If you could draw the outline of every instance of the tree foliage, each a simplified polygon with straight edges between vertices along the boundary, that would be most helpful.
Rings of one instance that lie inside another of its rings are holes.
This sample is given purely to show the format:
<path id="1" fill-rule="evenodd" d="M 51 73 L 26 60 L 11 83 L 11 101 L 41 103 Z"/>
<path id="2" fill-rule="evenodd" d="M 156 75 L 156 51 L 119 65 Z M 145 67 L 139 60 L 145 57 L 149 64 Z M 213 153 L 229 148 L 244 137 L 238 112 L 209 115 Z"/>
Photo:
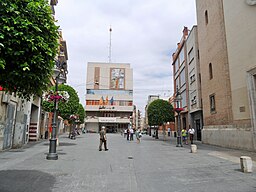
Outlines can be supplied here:
<path id="1" fill-rule="evenodd" d="M 16 93 L 21 97 L 28 99 L 32 95 L 42 95 L 42 92 L 47 89 L 47 88 L 54 63 L 54 59 L 57 53 L 58 43 L 58 28 L 55 24 L 52 16 L 52 12 L 46 0 L 1 0 L 0 3 L 0 60 L 0 85 L 8 91 Z"/>
<path id="2" fill-rule="evenodd" d="M 167 122 L 171 122 L 174 121 L 174 115 L 173 106 L 167 101 L 160 99 L 158 99 L 154 101 L 148 106 L 147 114 L 148 112 L 148 121 L 150 126 L 156 126 L 156 125 L 160 126 Z"/>
<path id="3" fill-rule="evenodd" d="M 84 123 L 85 113 L 85 112 L 84 108 L 82 104 L 79 104 L 78 110 L 77 113 L 79 116 L 80 123 Z"/>
<path id="4" fill-rule="evenodd" d="M 77 93 L 71 86 L 62 84 L 58 86 L 58 90 L 61 91 L 67 91 L 69 95 L 69 100 L 66 102 L 58 102 L 58 114 L 65 120 L 69 120 L 70 115 L 74 115 L 78 114 L 80 116 L 81 114 L 81 118 L 85 116 L 83 113 L 84 109 L 82 107 L 82 110 L 79 102 L 79 98 Z M 42 105 L 44 110 L 49 112 L 53 112 L 54 110 L 54 104 L 53 102 L 43 101 Z M 55 89 L 54 85 L 53 87 L 50 88 L 50 90 L 54 91 Z M 80 120 L 81 122 L 81 119 Z"/>

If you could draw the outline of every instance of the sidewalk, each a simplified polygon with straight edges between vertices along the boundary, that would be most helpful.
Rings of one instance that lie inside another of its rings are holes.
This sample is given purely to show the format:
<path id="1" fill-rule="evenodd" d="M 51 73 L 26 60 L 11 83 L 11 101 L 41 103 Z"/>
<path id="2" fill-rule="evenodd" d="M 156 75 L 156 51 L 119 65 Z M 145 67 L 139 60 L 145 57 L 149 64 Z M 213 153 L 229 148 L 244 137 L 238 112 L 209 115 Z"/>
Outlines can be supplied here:
<path id="1" fill-rule="evenodd" d="M 169 138 L 166 142 L 161 139 L 157 140 L 147 135 L 143 135 L 139 145 L 134 141 L 127 141 L 124 137 L 119 134 L 107 134 L 109 151 L 98 151 L 99 141 L 99 134 L 83 134 L 78 136 L 76 140 L 71 140 L 65 135 L 60 136 L 60 144 L 57 149 L 59 160 L 45 160 L 49 149 L 49 141 L 43 141 L 29 148 L 16 149 L 0 153 L 0 192 L 7 192 L 102 192 L 189 192 L 193 191 L 204 192 L 254 192 L 256 188 L 255 179 L 256 181 L 256 172 L 247 174 L 240 171 L 240 163 L 233 161 L 231 157 L 238 159 L 226 149 L 205 145 L 198 142 L 198 153 L 190 153 L 190 146 L 176 147 L 176 138 Z"/>
<path id="2" fill-rule="evenodd" d="M 200 141 L 194 140 L 194 144 L 197 145 L 197 151 L 199 152 L 202 150 L 208 150 L 210 155 L 215 156 L 220 158 L 229 160 L 236 163 L 240 163 L 240 157 L 243 156 L 247 156 L 251 157 L 254 164 L 255 169 L 256 167 L 256 152 L 248 151 L 240 149 L 235 149 L 227 148 L 216 146 L 205 144 L 204 144 Z M 163 134 L 159 134 L 159 140 L 169 143 L 172 145 L 176 145 L 177 143 L 177 138 L 172 136 L 168 137 L 166 134 L 165 139 L 164 138 Z M 184 144 L 183 143 L 183 148 L 190 149 L 190 141 L 188 141 L 188 145 Z M 152 137 L 152 139 L 156 139 L 154 138 Z"/>

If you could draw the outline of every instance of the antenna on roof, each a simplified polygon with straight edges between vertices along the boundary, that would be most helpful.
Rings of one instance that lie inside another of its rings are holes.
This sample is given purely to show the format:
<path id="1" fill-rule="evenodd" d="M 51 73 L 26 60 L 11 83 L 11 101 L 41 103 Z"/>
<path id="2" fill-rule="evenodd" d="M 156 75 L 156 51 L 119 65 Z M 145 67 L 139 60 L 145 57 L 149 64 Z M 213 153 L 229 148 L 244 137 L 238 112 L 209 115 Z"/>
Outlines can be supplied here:
<path id="1" fill-rule="evenodd" d="M 112 38 L 111 40 L 111 35 L 112 29 L 110 25 L 109 33 L 110 31 L 110 36 L 109 49 L 109 63 L 111 63 L 111 42 Z"/>

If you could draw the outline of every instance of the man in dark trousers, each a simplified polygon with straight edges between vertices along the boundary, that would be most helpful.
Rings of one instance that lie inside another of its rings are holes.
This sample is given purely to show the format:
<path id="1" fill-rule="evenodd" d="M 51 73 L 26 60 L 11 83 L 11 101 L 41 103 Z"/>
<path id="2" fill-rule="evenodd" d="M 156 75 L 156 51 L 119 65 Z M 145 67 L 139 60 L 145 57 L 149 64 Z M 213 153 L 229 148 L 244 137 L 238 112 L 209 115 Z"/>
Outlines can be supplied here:
<path id="1" fill-rule="evenodd" d="M 109 150 L 107 148 L 107 140 L 105 126 L 102 126 L 101 130 L 99 134 L 100 134 L 100 140 L 99 151 L 102 151 L 102 145 L 104 142 L 104 147 L 105 151 Z"/>
<path id="2" fill-rule="evenodd" d="M 188 132 L 190 136 L 191 145 L 192 143 L 193 145 L 193 140 L 195 132 L 194 128 L 192 126 L 191 128 L 189 124 L 189 128 Z"/>

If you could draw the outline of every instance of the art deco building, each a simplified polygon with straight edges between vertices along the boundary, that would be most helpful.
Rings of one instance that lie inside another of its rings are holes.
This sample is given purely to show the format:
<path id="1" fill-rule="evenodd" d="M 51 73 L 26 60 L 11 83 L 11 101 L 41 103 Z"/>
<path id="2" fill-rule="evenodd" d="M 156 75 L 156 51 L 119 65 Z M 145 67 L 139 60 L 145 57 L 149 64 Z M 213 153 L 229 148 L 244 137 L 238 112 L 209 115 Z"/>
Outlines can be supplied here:
<path id="1" fill-rule="evenodd" d="M 107 63 L 89 62 L 87 65 L 86 95 L 86 108 L 85 106 L 86 116 L 87 116 L 85 122 L 87 131 L 98 132 L 101 126 L 105 126 L 108 132 L 118 132 L 126 128 L 130 125 L 131 119 L 133 112 L 134 107 L 133 104 L 133 71 L 129 64 L 125 63 Z"/>

